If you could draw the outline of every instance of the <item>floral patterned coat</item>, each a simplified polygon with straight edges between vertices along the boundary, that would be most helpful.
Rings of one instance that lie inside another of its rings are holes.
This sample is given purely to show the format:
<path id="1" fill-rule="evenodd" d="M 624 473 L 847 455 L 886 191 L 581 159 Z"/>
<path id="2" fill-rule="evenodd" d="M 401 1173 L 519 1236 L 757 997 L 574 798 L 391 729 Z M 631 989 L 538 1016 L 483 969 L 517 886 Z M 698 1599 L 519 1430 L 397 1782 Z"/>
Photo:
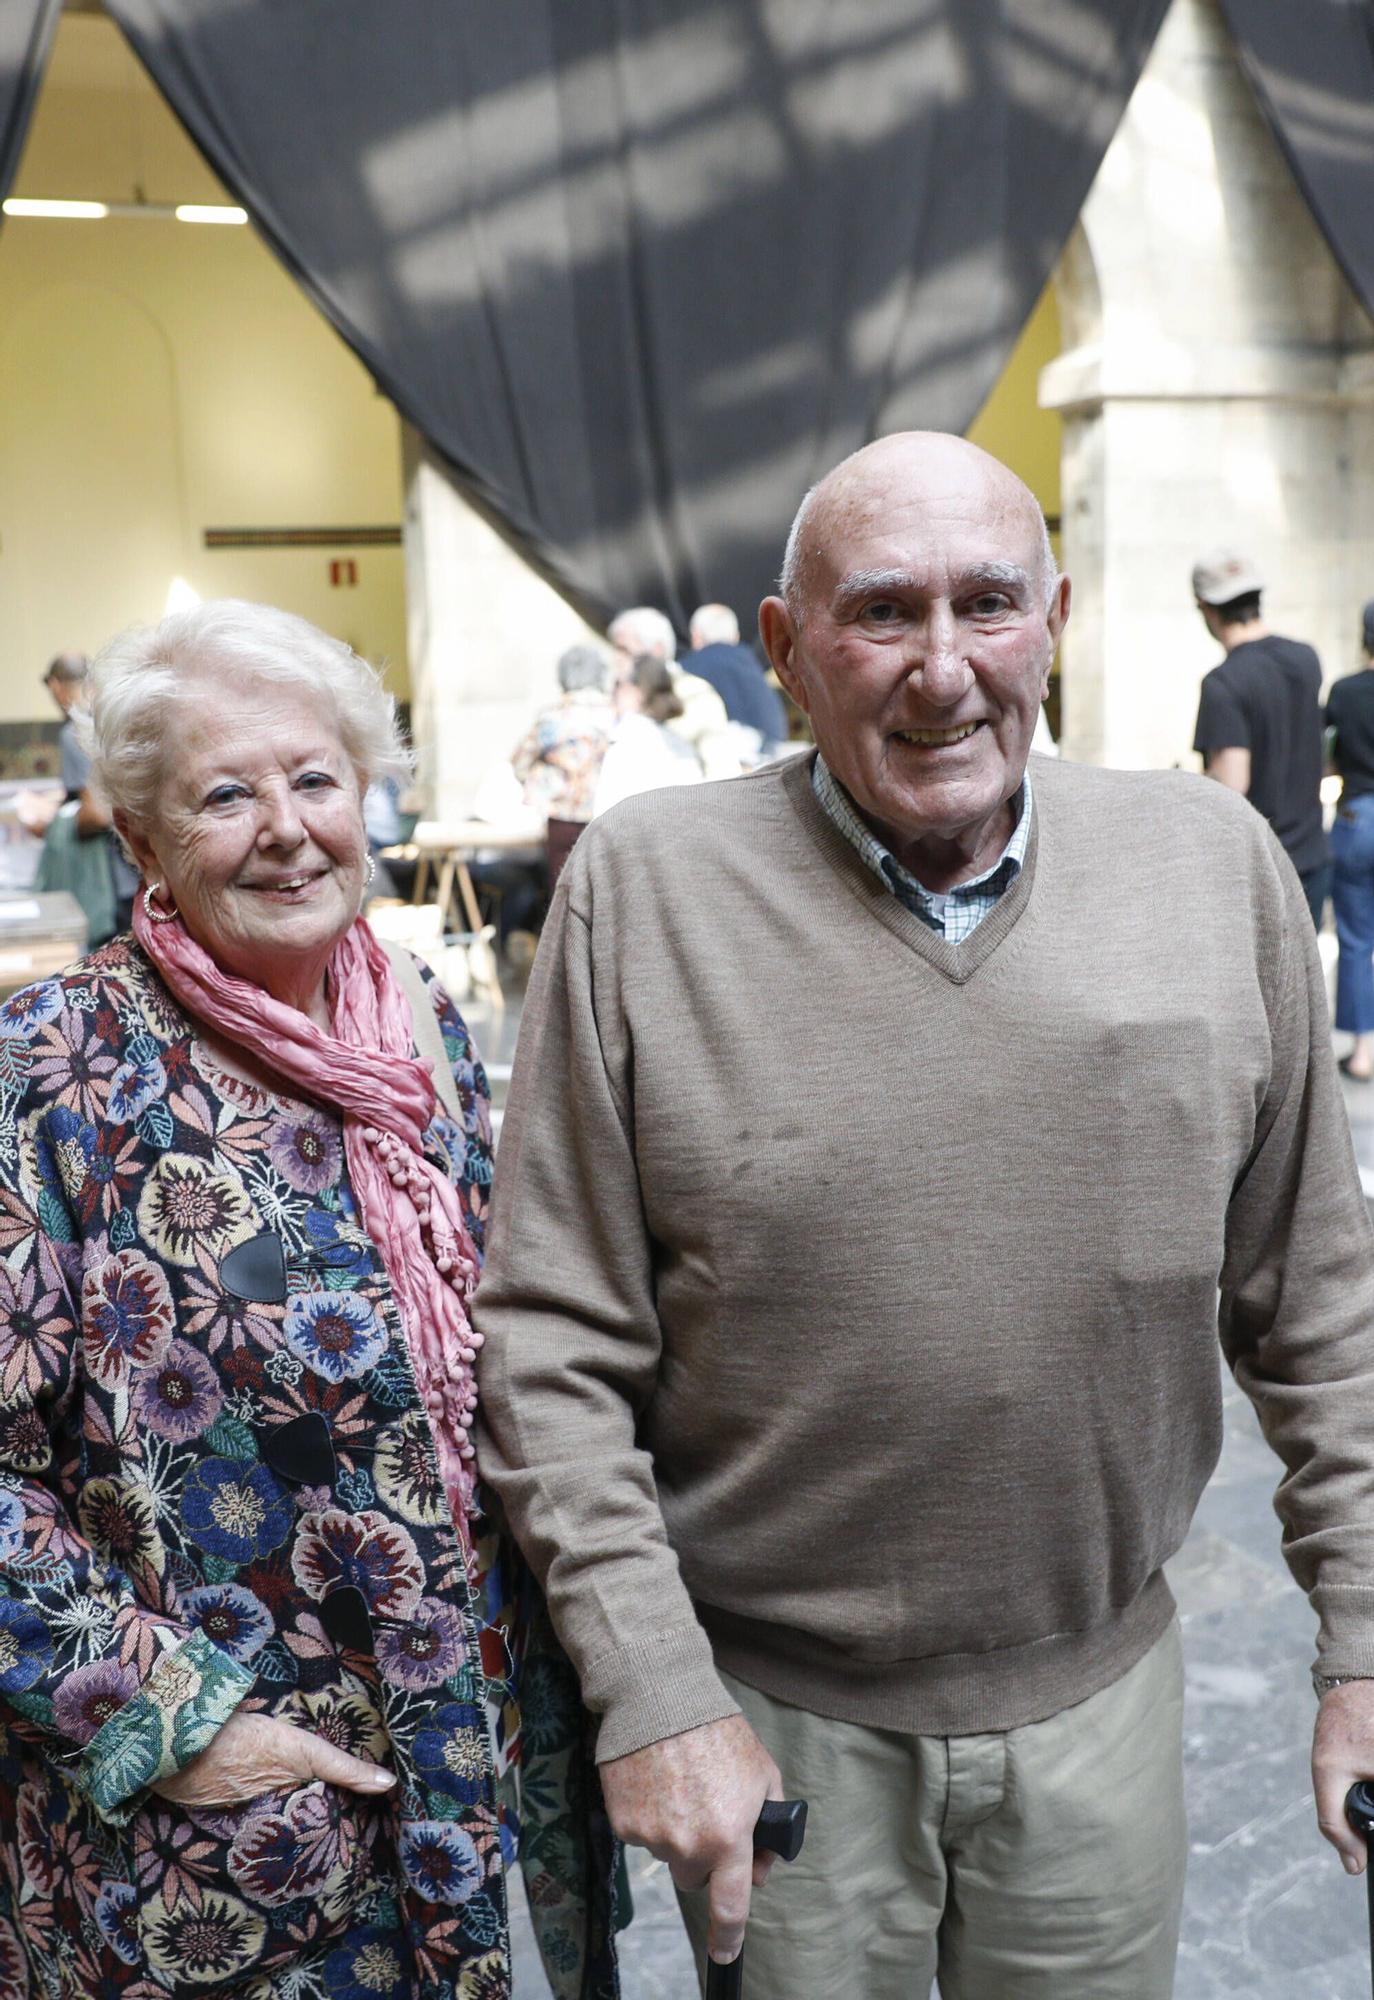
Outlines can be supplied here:
<path id="1" fill-rule="evenodd" d="M 484 1697 L 504 1672 L 501 1640 L 474 1603 L 382 1260 L 358 1223 L 336 1120 L 218 1071 L 138 946 L 120 938 L 61 978 L 29 988 L 0 1007 L 0 1998 L 231 1994 L 259 2000 L 507 2000 L 506 1902 Z M 149 1793 L 149 1783 L 192 1759 L 236 1709 L 289 1719 L 397 1772 L 395 1793 L 378 1802 L 317 1783 L 218 1813 L 178 1808 Z M 437 985 L 430 988 L 465 1113 L 462 1130 L 441 1109 L 425 1149 L 452 1173 L 480 1249 L 491 1176 L 487 1089 L 462 1021 Z M 313 1486 L 266 1461 L 270 1433 L 311 1411 L 328 1420 L 334 1476 Z M 362 1592 L 372 1620 L 371 1650 L 331 1637 L 321 1607 L 344 1584 Z"/>

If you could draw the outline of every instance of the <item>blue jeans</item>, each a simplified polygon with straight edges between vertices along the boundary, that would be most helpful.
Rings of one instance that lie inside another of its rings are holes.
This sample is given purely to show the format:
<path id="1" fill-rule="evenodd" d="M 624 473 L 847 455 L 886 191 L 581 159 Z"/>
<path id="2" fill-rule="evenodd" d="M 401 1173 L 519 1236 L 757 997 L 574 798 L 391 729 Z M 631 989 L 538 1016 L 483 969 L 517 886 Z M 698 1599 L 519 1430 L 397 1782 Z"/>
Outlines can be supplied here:
<path id="1" fill-rule="evenodd" d="M 1332 896 L 1339 949 L 1335 1026 L 1340 1030 L 1358 1034 L 1374 1032 L 1374 794 L 1364 794 L 1339 808 L 1331 833 L 1333 864 Z"/>

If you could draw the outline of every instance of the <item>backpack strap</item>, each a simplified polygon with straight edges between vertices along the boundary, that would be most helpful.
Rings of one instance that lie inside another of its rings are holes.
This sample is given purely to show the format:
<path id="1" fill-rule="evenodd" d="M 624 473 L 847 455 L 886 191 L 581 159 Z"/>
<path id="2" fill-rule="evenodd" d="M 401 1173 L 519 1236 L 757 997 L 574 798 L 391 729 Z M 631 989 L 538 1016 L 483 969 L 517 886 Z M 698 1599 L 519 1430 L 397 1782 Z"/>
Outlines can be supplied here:
<path id="1" fill-rule="evenodd" d="M 464 1114 L 438 1019 L 435 1013 L 430 992 L 414 955 L 404 947 L 384 938 L 377 938 L 409 1003 L 412 1018 L 414 1043 L 418 1053 L 432 1064 L 436 1091 L 451 1117 L 461 1127 L 464 1121 Z"/>

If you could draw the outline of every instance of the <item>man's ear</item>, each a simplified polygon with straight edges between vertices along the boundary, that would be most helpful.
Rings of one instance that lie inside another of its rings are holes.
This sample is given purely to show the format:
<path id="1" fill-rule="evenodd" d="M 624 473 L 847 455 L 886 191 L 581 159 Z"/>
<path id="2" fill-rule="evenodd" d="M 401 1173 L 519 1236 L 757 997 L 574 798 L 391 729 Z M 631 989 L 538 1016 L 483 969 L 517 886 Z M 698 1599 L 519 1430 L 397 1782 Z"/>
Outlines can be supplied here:
<path id="1" fill-rule="evenodd" d="M 1071 605 L 1071 581 L 1066 574 L 1059 578 L 1047 616 L 1047 624 L 1052 643 L 1042 679 L 1041 700 L 1045 699 L 1048 693 L 1053 658 L 1069 616 Z"/>
<path id="2" fill-rule="evenodd" d="M 770 596 L 761 601 L 758 617 L 759 634 L 770 662 L 783 688 L 803 713 L 810 714 L 809 699 L 804 679 L 799 669 L 797 632 L 789 609 L 782 597 Z"/>

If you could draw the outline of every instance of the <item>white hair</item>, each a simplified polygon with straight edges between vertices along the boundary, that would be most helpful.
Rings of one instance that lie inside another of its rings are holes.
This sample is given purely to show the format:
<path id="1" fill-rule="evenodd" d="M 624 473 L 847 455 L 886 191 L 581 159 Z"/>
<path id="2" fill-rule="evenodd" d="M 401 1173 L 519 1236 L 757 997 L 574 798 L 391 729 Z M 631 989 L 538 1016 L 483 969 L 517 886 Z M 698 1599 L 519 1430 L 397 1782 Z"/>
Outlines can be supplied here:
<path id="1" fill-rule="evenodd" d="M 777 588 L 796 624 L 800 627 L 805 615 L 805 594 L 802 583 L 802 573 L 806 565 L 806 555 L 803 550 L 803 539 L 822 481 L 809 488 L 802 499 L 788 535 Z M 1039 525 L 1040 559 L 1044 585 L 1044 601 L 1046 611 L 1052 604 L 1061 579 L 1043 510 L 1031 495 Z"/>
<path id="2" fill-rule="evenodd" d="M 334 717 L 341 743 L 358 777 L 360 791 L 377 778 L 406 779 L 413 765 L 397 730 L 396 705 L 374 668 L 344 645 L 294 613 L 242 600 L 220 599 L 168 615 L 158 625 L 129 628 L 108 643 L 91 664 L 91 706 L 77 724 L 92 759 L 92 779 L 114 807 L 139 820 L 151 812 L 161 776 L 168 710 L 196 693 L 205 698 L 204 681 L 212 681 L 214 698 L 221 706 L 231 702 L 236 689 L 256 683 L 294 688 L 317 698 Z"/>
<path id="3" fill-rule="evenodd" d="M 740 630 L 738 618 L 729 606 L 717 602 L 700 606 L 693 614 L 688 628 L 693 649 L 713 644 L 736 645 L 740 642 Z"/>
<path id="4" fill-rule="evenodd" d="M 675 661 L 677 653 L 677 637 L 671 621 L 660 610 L 650 606 L 635 606 L 622 611 L 611 621 L 607 635 L 612 645 L 631 655 L 649 654 L 668 663 Z"/>

